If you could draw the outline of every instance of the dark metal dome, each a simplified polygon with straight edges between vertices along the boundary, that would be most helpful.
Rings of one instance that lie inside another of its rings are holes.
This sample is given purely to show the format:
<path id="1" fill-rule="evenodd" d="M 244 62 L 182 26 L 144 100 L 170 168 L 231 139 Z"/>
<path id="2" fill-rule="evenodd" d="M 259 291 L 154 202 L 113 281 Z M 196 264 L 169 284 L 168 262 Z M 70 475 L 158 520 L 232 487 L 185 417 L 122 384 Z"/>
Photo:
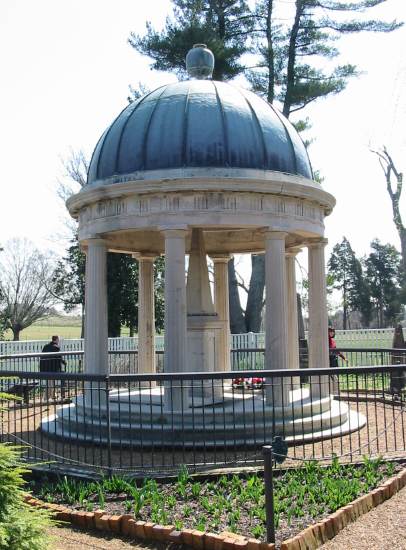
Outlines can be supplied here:
<path id="1" fill-rule="evenodd" d="M 101 137 L 94 151 L 88 174 L 88 185 L 112 177 L 112 182 L 136 172 L 182 168 L 233 168 L 277 171 L 312 178 L 312 172 L 306 149 L 296 131 L 287 119 L 272 106 L 255 94 L 223 82 L 207 80 L 190 80 L 163 86 L 132 103 L 122 112 Z"/>

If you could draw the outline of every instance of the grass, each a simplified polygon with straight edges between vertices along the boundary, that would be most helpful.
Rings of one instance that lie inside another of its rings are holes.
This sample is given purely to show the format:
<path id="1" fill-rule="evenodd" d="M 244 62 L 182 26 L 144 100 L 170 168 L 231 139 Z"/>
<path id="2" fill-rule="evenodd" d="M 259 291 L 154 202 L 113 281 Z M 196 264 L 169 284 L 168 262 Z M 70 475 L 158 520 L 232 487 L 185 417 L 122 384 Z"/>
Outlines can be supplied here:
<path id="1" fill-rule="evenodd" d="M 60 316 L 52 316 L 42 320 L 38 321 L 20 333 L 20 340 L 50 340 L 52 335 L 58 335 L 62 338 L 69 339 L 73 339 L 80 338 L 81 334 L 81 316 L 72 316 L 62 315 Z M 5 340 L 12 340 L 12 332 L 9 330 L 5 332 Z M 126 327 L 122 327 L 122 336 L 129 336 L 129 329 Z"/>
<path id="2" fill-rule="evenodd" d="M 109 513 L 133 513 L 136 518 L 163 524 L 173 524 L 178 530 L 184 527 L 219 532 L 225 529 L 230 531 L 263 539 L 266 533 L 263 478 L 257 474 L 222 476 L 215 481 L 202 480 L 190 477 L 186 468 L 182 467 L 176 480 L 162 485 L 153 479 L 145 479 L 139 483 L 120 477 L 107 478 L 97 482 L 74 481 L 65 477 L 55 484 L 42 483 L 37 492 L 41 499 L 60 502 L 89 511 L 95 508 L 103 508 Z M 394 474 L 395 466 L 391 463 L 386 463 L 379 459 L 373 460 L 365 458 L 362 465 L 340 465 L 336 458 L 328 468 L 323 468 L 316 461 L 306 462 L 301 468 L 275 473 L 274 488 L 275 523 L 281 537 L 287 537 L 295 530 L 300 530 L 308 523 L 335 511 L 378 485 L 385 478 Z"/>
<path id="3" fill-rule="evenodd" d="M 51 317 L 38 321 L 20 333 L 20 340 L 50 340 L 52 335 L 56 334 L 63 338 L 80 338 L 81 330 L 81 318 L 78 316 L 51 316 Z M 5 332 L 5 339 L 12 339 L 12 333 L 10 330 Z"/>

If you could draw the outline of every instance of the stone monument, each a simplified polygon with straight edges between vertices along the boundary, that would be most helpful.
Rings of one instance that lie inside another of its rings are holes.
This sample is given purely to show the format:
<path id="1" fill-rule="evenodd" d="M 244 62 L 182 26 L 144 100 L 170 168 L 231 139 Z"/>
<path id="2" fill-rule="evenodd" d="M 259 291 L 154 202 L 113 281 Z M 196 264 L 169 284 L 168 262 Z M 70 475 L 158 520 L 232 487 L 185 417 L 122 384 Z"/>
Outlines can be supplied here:
<path id="1" fill-rule="evenodd" d="M 295 255 L 304 248 L 308 250 L 309 278 L 309 367 L 329 367 L 324 247 L 324 218 L 331 212 L 336 200 L 314 180 L 306 149 L 291 123 L 261 97 L 227 83 L 210 80 L 214 64 L 213 54 L 203 45 L 197 45 L 186 55 L 190 80 L 162 86 L 128 105 L 100 138 L 92 156 L 86 185 L 66 203 L 70 213 L 79 223 L 79 242 L 87 254 L 86 273 L 85 371 L 91 374 L 108 375 L 106 259 L 107 251 L 130 254 L 139 260 L 139 373 L 155 373 L 153 259 L 165 254 L 165 320 L 164 373 L 215 372 L 230 371 L 230 349 L 227 263 L 233 253 L 265 254 L 266 275 L 266 369 L 298 369 L 299 363 Z M 340 435 L 359 428 L 365 419 L 331 397 L 327 375 L 312 381 L 312 393 L 296 379 L 284 385 L 281 379 L 269 378 L 265 392 L 235 393 L 228 382 L 206 382 L 172 385 L 165 384 L 111 392 L 108 403 L 99 401 L 97 411 L 85 394 L 44 421 L 42 428 L 58 436 L 78 439 L 104 441 L 107 433 L 107 404 L 111 420 L 113 443 L 134 445 L 152 443 L 164 433 L 169 445 L 200 445 L 203 428 L 206 444 L 255 444 L 259 425 L 268 439 L 283 429 L 285 439 L 299 441 Z M 212 258 L 214 269 L 214 301 L 211 296 L 206 255 Z M 189 255 L 187 282 L 185 275 L 185 256 Z M 95 425 L 88 420 L 98 414 Z"/>

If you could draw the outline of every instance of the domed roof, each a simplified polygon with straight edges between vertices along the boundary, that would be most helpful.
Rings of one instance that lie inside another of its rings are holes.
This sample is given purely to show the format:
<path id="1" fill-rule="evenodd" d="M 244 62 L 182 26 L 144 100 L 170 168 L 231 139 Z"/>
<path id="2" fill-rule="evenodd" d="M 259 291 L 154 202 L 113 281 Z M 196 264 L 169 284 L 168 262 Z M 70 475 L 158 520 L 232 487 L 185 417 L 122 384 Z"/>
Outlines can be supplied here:
<path id="1" fill-rule="evenodd" d="M 271 105 L 255 94 L 226 83 L 209 80 L 189 80 L 163 86 L 128 105 L 101 137 L 96 147 L 90 164 L 87 184 L 92 184 L 111 178 L 110 184 L 121 180 L 124 176 L 138 172 L 158 170 L 186 168 L 231 168 L 252 169 L 283 172 L 312 179 L 312 171 L 306 149 L 297 132 L 286 118 Z"/>

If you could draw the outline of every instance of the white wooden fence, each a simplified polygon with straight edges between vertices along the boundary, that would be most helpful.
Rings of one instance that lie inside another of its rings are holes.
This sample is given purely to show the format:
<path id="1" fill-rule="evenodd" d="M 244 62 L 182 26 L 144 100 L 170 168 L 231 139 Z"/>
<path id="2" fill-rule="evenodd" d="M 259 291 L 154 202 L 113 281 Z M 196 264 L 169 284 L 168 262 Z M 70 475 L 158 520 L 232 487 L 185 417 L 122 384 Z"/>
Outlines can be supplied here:
<path id="1" fill-rule="evenodd" d="M 394 329 L 389 328 L 385 329 L 343 330 L 336 330 L 336 342 L 338 347 L 347 348 L 390 348 L 392 345 L 392 341 Z M 48 340 L 38 340 L 34 341 L 0 341 L 0 355 L 9 355 L 23 353 L 36 353 L 41 352 L 43 346 L 49 342 Z M 257 348 L 263 348 L 265 344 L 265 337 L 264 333 L 248 333 L 244 334 L 236 334 L 232 335 L 232 349 Z M 138 337 L 121 337 L 119 338 L 109 338 L 109 349 L 120 351 L 136 350 L 138 346 Z M 65 339 L 61 338 L 61 349 L 65 351 L 78 351 L 83 350 L 83 339 Z M 163 350 L 164 340 L 163 335 L 157 335 L 155 341 L 157 350 Z"/>

